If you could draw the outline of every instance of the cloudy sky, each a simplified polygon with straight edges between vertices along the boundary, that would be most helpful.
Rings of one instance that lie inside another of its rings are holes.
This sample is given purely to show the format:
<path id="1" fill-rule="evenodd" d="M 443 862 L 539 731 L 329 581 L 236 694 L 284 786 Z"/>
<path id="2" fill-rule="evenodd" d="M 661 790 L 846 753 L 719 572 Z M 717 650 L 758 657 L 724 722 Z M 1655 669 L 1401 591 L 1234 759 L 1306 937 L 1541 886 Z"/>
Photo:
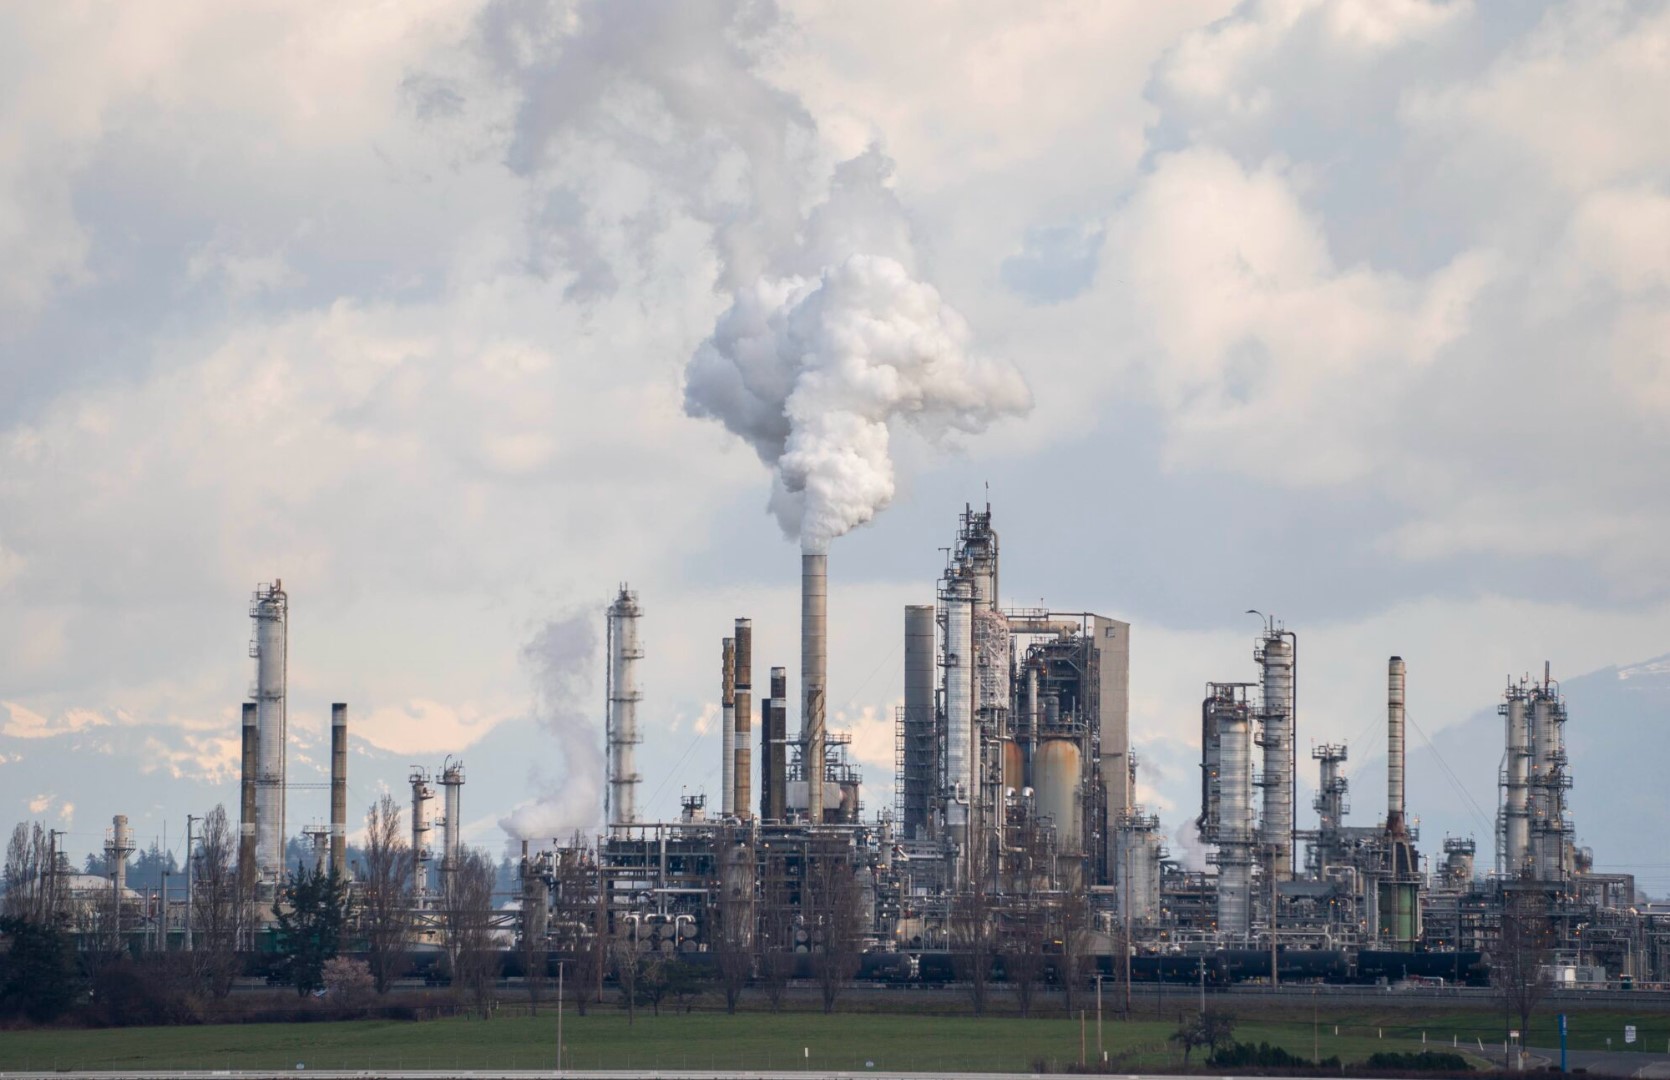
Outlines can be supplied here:
<path id="1" fill-rule="evenodd" d="M 452 752 L 504 781 L 469 789 L 473 840 L 496 844 L 516 806 L 542 830 L 584 824 L 594 802 L 603 606 L 627 580 L 645 605 L 645 798 L 670 814 L 681 790 L 717 787 L 718 641 L 735 615 L 755 618 L 756 666 L 797 666 L 798 548 L 780 528 L 780 488 L 748 423 L 781 424 L 781 410 L 723 423 L 696 387 L 754 297 L 778 303 L 879 258 L 907 283 L 868 304 L 910 295 L 980 395 L 929 384 L 881 410 L 893 466 L 891 506 L 831 545 L 831 701 L 869 770 L 871 809 L 889 802 L 902 604 L 927 600 L 963 503 L 991 497 L 1002 536 L 1007 600 L 1100 611 L 1133 622 L 1133 734 L 1144 765 L 1139 794 L 1176 828 L 1189 809 L 1201 683 L 1251 677 L 1252 607 L 1276 614 L 1301 634 L 1301 738 L 1376 741 L 1388 653 L 1409 659 L 1411 716 L 1432 734 L 1492 704 L 1506 677 L 1551 663 L 1566 676 L 1670 652 L 1670 118 L 1670 4 L 1342 0 L 982 3 L 288 2 L 12 5 L 0 22 L 0 808 L 67 828 L 91 849 L 113 812 L 133 812 L 147 834 L 234 793 L 235 723 L 249 680 L 247 602 L 254 585 L 280 576 L 291 594 L 291 721 L 305 741 L 343 699 L 387 774 L 355 777 L 359 796 Z M 121 782 L 84 784 L 86 756 L 103 755 Z"/>

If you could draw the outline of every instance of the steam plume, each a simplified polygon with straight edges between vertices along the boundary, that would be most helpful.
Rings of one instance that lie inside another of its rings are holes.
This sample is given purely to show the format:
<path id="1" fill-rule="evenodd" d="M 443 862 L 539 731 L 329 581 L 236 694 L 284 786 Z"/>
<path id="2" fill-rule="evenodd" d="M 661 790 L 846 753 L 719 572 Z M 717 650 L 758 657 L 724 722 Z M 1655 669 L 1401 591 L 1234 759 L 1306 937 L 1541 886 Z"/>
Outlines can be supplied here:
<path id="1" fill-rule="evenodd" d="M 889 438 L 894 423 L 907 423 L 933 435 L 949 430 L 977 433 L 1001 416 L 1025 413 L 1032 403 L 1028 388 L 1013 366 L 970 354 L 968 326 L 932 286 L 916 279 L 896 257 L 858 253 L 826 267 L 815 277 L 766 278 L 740 290 L 688 364 L 685 409 L 692 416 L 716 419 L 749 442 L 775 474 L 770 506 L 785 534 L 809 550 L 822 550 L 828 541 L 868 521 L 889 504 L 896 490 Z"/>
<path id="2" fill-rule="evenodd" d="M 521 655 L 535 682 L 536 719 L 542 728 L 557 739 L 563 752 L 563 774 L 553 780 L 536 767 L 532 776 L 543 792 L 537 799 L 520 805 L 498 823 L 512 838 L 549 839 L 598 825 L 604 767 L 601 732 L 584 711 L 597 653 L 597 635 L 590 614 L 577 613 L 563 619 L 548 621 L 522 649 Z"/>

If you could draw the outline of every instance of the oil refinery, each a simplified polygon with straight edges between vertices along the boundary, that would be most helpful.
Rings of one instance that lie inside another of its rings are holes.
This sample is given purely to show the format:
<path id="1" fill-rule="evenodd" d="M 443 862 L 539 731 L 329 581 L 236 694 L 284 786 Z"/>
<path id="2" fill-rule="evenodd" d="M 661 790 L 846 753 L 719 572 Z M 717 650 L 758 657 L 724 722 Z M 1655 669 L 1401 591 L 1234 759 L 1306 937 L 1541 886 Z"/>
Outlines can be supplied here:
<path id="1" fill-rule="evenodd" d="M 870 807 L 848 733 L 828 728 L 828 550 L 802 552 L 798 731 L 789 732 L 788 642 L 759 640 L 747 615 L 713 631 L 721 781 L 718 793 L 686 794 L 676 820 L 646 820 L 637 752 L 644 739 L 643 624 L 654 612 L 625 584 L 606 609 L 602 830 L 597 835 L 521 840 L 520 884 L 495 921 L 503 946 L 552 956 L 659 951 L 718 966 L 739 953 L 752 977 L 781 962 L 804 975 L 846 933 L 856 974 L 893 981 L 968 979 L 971 965 L 1012 978 L 1030 956 L 1049 980 L 1348 982 L 1427 980 L 1484 985 L 1510 920 L 1537 925 L 1554 979 L 1572 988 L 1670 983 L 1670 911 L 1640 901 L 1630 875 L 1596 873 L 1591 852 L 1574 844 L 1564 699 L 1550 671 L 1506 685 L 1493 860 L 1480 866 L 1472 837 L 1422 838 L 1405 790 L 1408 664 L 1398 655 L 1385 662 L 1385 804 L 1351 824 L 1346 744 L 1313 741 L 1302 759 L 1300 634 L 1266 614 L 1242 672 L 1208 672 L 1200 704 L 1198 813 L 1188 825 L 1207 855 L 1199 866 L 1169 856 L 1160 817 L 1135 801 L 1140 764 L 1130 748 L 1131 624 L 1075 605 L 1005 605 L 999 537 L 990 505 L 961 513 L 940 577 L 901 612 L 903 678 L 896 715 L 892 804 Z M 285 876 L 287 789 L 286 758 L 287 593 L 277 580 L 252 599 L 254 685 L 243 707 L 239 872 L 268 909 Z M 437 768 L 410 771 L 411 918 L 417 943 L 429 942 L 462 850 L 464 765 L 450 757 Z M 329 825 L 306 828 L 316 866 L 353 878 L 347 855 L 348 706 L 331 706 Z M 106 848 L 119 898 L 132 835 L 119 815 Z M 1315 797 L 1303 818 L 1297 807 L 1301 761 L 1315 767 Z M 178 916 L 129 898 L 132 928 Z"/>

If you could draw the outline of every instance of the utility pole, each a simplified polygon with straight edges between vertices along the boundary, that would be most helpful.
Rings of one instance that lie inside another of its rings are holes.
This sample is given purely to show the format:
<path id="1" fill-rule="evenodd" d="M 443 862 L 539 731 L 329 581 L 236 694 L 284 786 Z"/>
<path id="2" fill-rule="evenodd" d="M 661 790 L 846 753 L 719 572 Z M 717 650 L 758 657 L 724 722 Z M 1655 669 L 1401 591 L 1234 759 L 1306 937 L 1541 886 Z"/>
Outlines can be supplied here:
<path id="1" fill-rule="evenodd" d="M 563 1003 L 564 981 L 564 961 L 558 961 L 559 988 L 557 1006 L 557 1072 L 561 1074 L 562 1068 L 563 1038 Z"/>
<path id="2" fill-rule="evenodd" d="M 1205 978 L 1204 955 L 1196 959 L 1199 965 L 1200 985 L 1200 1012 L 1203 1018 L 1206 1012 L 1205 983 Z"/>
<path id="3" fill-rule="evenodd" d="M 194 868 L 193 835 L 193 825 L 200 817 L 187 814 L 186 860 L 186 887 L 185 936 L 184 947 L 186 951 L 193 951 Z"/>

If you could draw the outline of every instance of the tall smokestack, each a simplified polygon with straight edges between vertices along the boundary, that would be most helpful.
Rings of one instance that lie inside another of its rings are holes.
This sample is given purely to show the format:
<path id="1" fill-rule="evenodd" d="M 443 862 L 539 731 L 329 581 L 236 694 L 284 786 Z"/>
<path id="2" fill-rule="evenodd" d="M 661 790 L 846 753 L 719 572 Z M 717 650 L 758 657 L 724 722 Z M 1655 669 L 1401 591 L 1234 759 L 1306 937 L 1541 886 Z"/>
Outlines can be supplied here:
<path id="1" fill-rule="evenodd" d="M 254 886 L 256 878 L 257 802 L 256 793 L 258 766 L 259 731 L 257 706 L 255 702 L 244 702 L 242 706 L 242 761 L 239 850 L 238 870 L 241 884 L 246 890 Z"/>
<path id="2" fill-rule="evenodd" d="M 814 825 L 823 823 L 823 795 L 827 650 L 827 553 L 803 549 L 802 556 L 801 682 L 803 706 L 801 734 L 802 758 L 807 785 L 807 820 Z"/>
<path id="3" fill-rule="evenodd" d="M 286 837 L 287 750 L 287 595 L 277 579 L 269 586 L 261 585 L 254 595 L 250 611 L 255 629 L 250 654 L 256 661 L 256 695 L 258 738 L 257 771 L 257 831 L 256 854 L 263 875 L 276 879 L 284 869 Z"/>
<path id="4" fill-rule="evenodd" d="M 347 876 L 346 842 L 348 750 L 347 707 L 346 703 L 333 703 L 331 707 L 331 778 L 330 827 L 330 866 L 340 879 Z"/>
<path id="5" fill-rule="evenodd" d="M 736 644 L 734 638 L 726 637 L 722 643 L 722 699 L 721 818 L 728 819 L 734 815 L 735 778 L 736 720 L 735 682 Z"/>
<path id="6" fill-rule="evenodd" d="M 1405 831 L 1405 712 L 1406 666 L 1401 656 L 1391 656 L 1388 665 L 1388 798 L 1387 831 L 1394 836 L 1402 836 Z"/>
<path id="7" fill-rule="evenodd" d="M 765 705 L 762 727 L 762 760 L 761 815 L 764 820 L 779 821 L 785 818 L 786 756 L 786 667 L 773 667 L 770 671 L 769 697 Z"/>
<path id="8" fill-rule="evenodd" d="M 751 817 L 752 783 L 751 729 L 752 709 L 751 678 L 751 619 L 738 617 L 735 622 L 734 695 L 734 721 L 735 725 L 733 779 L 734 786 L 733 811 L 737 817 L 744 819 Z"/>
<path id="9" fill-rule="evenodd" d="M 623 831 L 615 827 L 630 825 L 638 821 L 636 797 L 639 779 L 635 769 L 635 747 L 640 741 L 636 717 L 636 707 L 642 696 L 636 685 L 636 664 L 644 655 L 638 632 L 638 621 L 642 613 L 635 593 L 623 584 L 616 599 L 607 612 L 608 650 L 606 741 L 608 753 L 605 824 L 616 834 Z"/>

